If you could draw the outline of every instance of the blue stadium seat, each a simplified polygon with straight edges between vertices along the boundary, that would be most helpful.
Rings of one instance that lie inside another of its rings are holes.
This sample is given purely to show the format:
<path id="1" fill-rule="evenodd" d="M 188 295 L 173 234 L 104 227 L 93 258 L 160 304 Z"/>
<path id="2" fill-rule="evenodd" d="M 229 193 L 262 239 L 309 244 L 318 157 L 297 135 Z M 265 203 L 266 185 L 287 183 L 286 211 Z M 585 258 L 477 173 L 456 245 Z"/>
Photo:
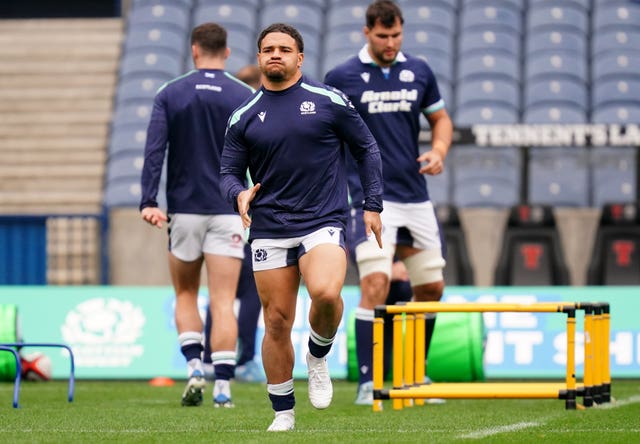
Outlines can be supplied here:
<path id="1" fill-rule="evenodd" d="M 633 147 L 593 147 L 591 153 L 592 186 L 593 192 L 593 199 L 592 206 L 599 208 L 610 202 L 635 202 L 638 198 L 636 186 L 637 182 L 637 149 Z"/>
<path id="2" fill-rule="evenodd" d="M 622 78 L 620 77 L 637 78 L 640 71 L 640 51 L 627 51 L 619 50 L 609 52 L 601 55 L 593 60 L 591 64 L 592 72 L 592 80 L 595 84 L 609 77 Z"/>
<path id="3" fill-rule="evenodd" d="M 360 2 L 348 3 L 340 2 L 340 4 L 331 4 L 326 13 L 326 18 L 328 37 L 334 32 L 342 30 L 347 31 L 352 31 L 356 30 L 361 31 L 363 26 L 365 25 L 365 19 L 366 5 L 364 5 Z"/>
<path id="4" fill-rule="evenodd" d="M 438 80 L 442 79 L 450 83 L 453 81 L 454 64 L 452 56 L 449 56 L 436 49 L 432 49 L 431 47 L 423 46 L 421 47 L 416 46 L 404 48 L 407 54 L 420 58 L 426 61 Z"/>
<path id="5" fill-rule="evenodd" d="M 592 13 L 593 19 L 593 28 L 595 33 L 610 29 L 621 30 L 625 30 L 640 29 L 640 3 L 629 1 L 619 1 L 608 1 L 596 5 Z"/>
<path id="6" fill-rule="evenodd" d="M 458 65 L 457 80 L 458 84 L 475 79 L 504 79 L 512 81 L 519 82 L 521 75 L 521 69 L 519 60 L 511 55 L 499 53 L 494 53 L 488 52 L 469 55 L 458 59 Z"/>
<path id="7" fill-rule="evenodd" d="M 342 50 L 335 50 L 330 52 L 326 54 L 324 58 L 322 67 L 323 75 L 333 68 L 339 64 L 344 62 L 348 59 L 356 55 L 358 51 L 355 51 L 351 48 L 347 48 Z"/>
<path id="8" fill-rule="evenodd" d="M 484 30 L 488 29 L 501 30 L 521 34 L 523 30 L 521 11 L 519 9 L 495 6 L 493 5 L 483 5 L 478 4 L 474 5 L 465 6 L 460 13 L 460 27 L 466 32 L 478 28 Z"/>
<path id="9" fill-rule="evenodd" d="M 431 0 L 428 2 L 429 6 L 439 7 L 443 7 L 448 8 L 454 11 L 458 10 L 458 0 Z M 411 5 L 415 4 L 420 6 L 425 4 L 424 0 L 398 0 L 397 3 L 404 9 L 407 5 Z M 328 0 L 332 3 L 343 2 L 344 0 Z M 361 0 L 355 0 L 361 3 Z M 515 1 L 522 1 L 520 0 L 512 0 Z M 353 1 L 353 0 L 345 0 L 347 1 Z"/>
<path id="10" fill-rule="evenodd" d="M 586 147 L 531 147 L 529 151 L 528 176 L 528 203 L 566 207 L 586 207 L 590 206 L 589 197 L 589 153 Z"/>
<path id="11" fill-rule="evenodd" d="M 591 8 L 591 0 L 562 0 L 562 4 L 571 6 L 575 8 L 582 9 L 588 12 Z M 528 0 L 528 8 L 534 7 L 547 6 L 555 6 L 559 3 L 558 0 Z"/>
<path id="12" fill-rule="evenodd" d="M 139 207 L 141 196 L 141 186 L 139 180 L 129 179 L 117 180 L 106 183 L 104 200 L 107 207 Z M 165 185 L 161 181 L 157 198 L 159 207 L 166 210 L 167 207 L 165 189 Z"/>
<path id="13" fill-rule="evenodd" d="M 524 95 L 524 105 L 526 108 L 533 107 L 542 103 L 564 103 L 580 107 L 584 113 L 588 108 L 588 91 L 585 83 L 577 82 L 561 77 L 557 79 L 550 78 L 550 79 L 545 78 L 531 81 L 525 84 Z"/>
<path id="14" fill-rule="evenodd" d="M 199 3 L 194 9 L 192 14 L 194 26 L 207 22 L 213 22 L 218 23 L 223 26 L 229 31 L 235 28 L 252 35 L 255 33 L 258 26 L 257 19 L 257 8 L 246 4 L 231 2 Z M 230 38 L 228 43 L 233 42 Z"/>
<path id="15" fill-rule="evenodd" d="M 545 29 L 559 29 L 563 28 L 587 34 L 589 30 L 589 16 L 588 11 L 581 7 L 577 7 L 570 3 L 560 4 L 560 1 L 555 3 L 542 3 L 530 5 L 527 11 L 526 20 L 526 25 L 527 33 L 534 31 Z"/>
<path id="16" fill-rule="evenodd" d="M 453 38 L 451 34 L 443 33 L 436 29 L 423 25 L 405 25 L 403 31 L 403 50 L 410 54 L 414 54 L 424 50 L 439 51 L 443 57 L 452 58 L 455 52 Z"/>
<path id="17" fill-rule="evenodd" d="M 181 7 L 190 8 L 192 7 L 195 1 L 202 1 L 200 0 L 131 0 L 131 7 L 136 8 L 144 6 L 155 5 L 175 5 L 177 2 Z"/>
<path id="18" fill-rule="evenodd" d="M 550 124 L 554 123 L 563 124 L 580 124 L 587 123 L 587 112 L 582 108 L 572 104 L 560 102 L 543 102 L 523 109 L 523 122 L 529 124 Z"/>
<path id="19" fill-rule="evenodd" d="M 147 104 L 135 103 L 124 103 L 116 105 L 112 122 L 112 127 L 119 127 L 129 125 L 135 125 L 141 127 L 146 127 L 150 119 L 152 108 L 151 103 Z"/>
<path id="20" fill-rule="evenodd" d="M 109 157 L 127 151 L 132 152 L 143 153 L 145 145 L 147 130 L 146 126 L 133 124 L 114 127 L 111 134 L 108 151 Z"/>
<path id="21" fill-rule="evenodd" d="M 300 32 L 307 46 L 307 41 L 312 35 L 316 37 L 324 31 L 323 25 L 324 15 L 322 9 L 314 5 L 297 3 L 292 1 L 286 2 L 270 3 L 263 6 L 259 15 L 260 23 L 260 27 L 263 28 L 273 23 L 282 22 L 288 23 L 296 27 Z M 360 26 L 365 23 L 361 21 Z"/>
<path id="22" fill-rule="evenodd" d="M 619 77 L 621 78 L 611 77 L 607 78 L 593 84 L 592 89 L 592 108 L 596 109 L 604 105 L 611 104 L 620 104 L 618 105 L 631 104 L 640 105 L 640 75 L 636 78 Z"/>
<path id="23" fill-rule="evenodd" d="M 637 124 L 640 120 L 640 104 L 630 104 L 613 103 L 600 106 L 592 109 L 591 120 L 594 123 L 602 123 L 611 124 L 615 123 L 622 124 Z"/>
<path id="24" fill-rule="evenodd" d="M 462 109 L 469 105 L 479 105 L 489 103 L 497 103 L 514 109 L 514 112 L 518 113 L 520 109 L 520 88 L 518 83 L 512 80 L 498 79 L 489 79 L 472 80 L 459 84 L 456 90 L 456 109 Z"/>
<path id="25" fill-rule="evenodd" d="M 132 8 L 128 15 L 127 23 L 131 30 L 141 24 L 158 24 L 162 23 L 176 27 L 178 31 L 189 33 L 190 17 L 190 8 L 182 2 L 173 2 L 172 3 L 154 4 L 145 4 Z"/>
<path id="26" fill-rule="evenodd" d="M 442 173 L 434 176 L 425 176 L 430 199 L 437 205 L 442 204 L 449 204 L 451 201 L 452 183 L 451 181 L 453 164 L 445 161 L 445 167 Z M 421 144 L 420 149 L 421 154 L 431 149 L 431 144 Z"/>
<path id="27" fill-rule="evenodd" d="M 107 182 L 110 182 L 122 179 L 127 179 L 140 181 L 142 169 L 144 162 L 144 152 L 126 151 L 116 155 L 110 156 L 107 162 L 107 173 L 106 178 Z"/>
<path id="28" fill-rule="evenodd" d="M 454 35 L 456 27 L 456 15 L 454 9 L 448 6 L 433 4 L 426 2 L 428 4 L 420 4 L 415 2 L 413 3 L 407 3 L 401 6 L 405 23 L 404 26 L 420 27 L 434 30 L 444 35 Z"/>
<path id="29" fill-rule="evenodd" d="M 123 54 L 120 67 L 120 74 L 122 78 L 130 76 L 165 75 L 172 78 L 182 74 L 184 69 L 183 58 L 176 55 L 173 51 L 159 50 L 133 50 Z"/>
<path id="30" fill-rule="evenodd" d="M 184 33 L 180 32 L 174 27 L 161 24 L 141 24 L 129 29 L 126 34 L 124 45 L 124 52 L 130 52 L 136 50 L 152 50 L 156 48 L 173 51 L 180 57 L 184 56 L 189 44 L 187 37 Z"/>
<path id="31" fill-rule="evenodd" d="M 547 52 L 551 51 L 560 53 L 565 52 L 571 52 L 575 53 L 581 57 L 585 57 L 589 54 L 588 47 L 588 40 L 584 34 L 564 29 L 545 29 L 538 31 L 533 31 L 526 34 L 525 39 L 525 52 L 528 58 L 542 52 Z"/>
<path id="32" fill-rule="evenodd" d="M 463 58 L 478 53 L 489 51 L 497 53 L 502 53 L 516 58 L 520 56 L 521 48 L 521 37 L 519 33 L 502 30 L 494 30 L 490 27 L 484 29 L 462 30 L 459 36 L 458 56 Z"/>
<path id="33" fill-rule="evenodd" d="M 512 9 L 520 11 L 524 11 L 526 6 L 526 0 L 460 0 L 460 8 L 461 10 L 468 7 L 489 6 Z"/>
<path id="34" fill-rule="evenodd" d="M 356 55 L 364 45 L 366 41 L 361 29 L 337 29 L 330 32 L 326 35 L 322 70 L 324 75 L 339 62 L 343 61 L 352 56 Z"/>
<path id="35" fill-rule="evenodd" d="M 617 52 L 617 51 L 629 53 L 633 51 L 640 51 L 638 43 L 640 40 L 640 29 L 622 29 L 612 28 L 594 32 L 592 36 L 592 47 L 591 52 L 593 60 L 612 51 Z"/>
<path id="36" fill-rule="evenodd" d="M 447 162 L 452 165 L 453 204 L 458 207 L 508 207 L 514 205 L 520 201 L 520 170 L 522 165 L 520 149 L 511 147 L 494 147 L 458 146 L 448 154 Z"/>
<path id="37" fill-rule="evenodd" d="M 116 98 L 116 104 L 119 105 L 127 103 L 134 103 L 151 105 L 158 89 L 166 82 L 172 78 L 167 75 L 161 75 L 154 74 L 149 75 L 120 79 L 118 84 Z"/>
<path id="38" fill-rule="evenodd" d="M 454 122 L 458 127 L 471 126 L 475 124 L 514 124 L 519 122 L 519 113 L 512 107 L 494 103 L 485 103 L 477 105 L 468 105 L 460 109 L 456 109 L 454 115 Z"/>
<path id="39" fill-rule="evenodd" d="M 563 77 L 569 80 L 578 81 L 586 84 L 588 78 L 587 69 L 587 58 L 574 53 L 566 52 L 540 52 L 526 59 L 524 79 L 527 82 L 542 78 L 549 78 L 558 79 Z"/>

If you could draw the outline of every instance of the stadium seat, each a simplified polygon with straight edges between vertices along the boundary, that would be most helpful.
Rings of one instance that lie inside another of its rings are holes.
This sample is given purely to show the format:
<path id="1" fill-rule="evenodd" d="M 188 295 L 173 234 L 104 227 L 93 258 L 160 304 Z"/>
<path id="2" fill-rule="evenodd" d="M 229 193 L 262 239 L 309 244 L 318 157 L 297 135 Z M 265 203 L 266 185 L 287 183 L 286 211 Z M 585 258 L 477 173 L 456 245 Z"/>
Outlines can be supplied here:
<path id="1" fill-rule="evenodd" d="M 133 103 L 151 105 L 158 89 L 165 83 L 172 78 L 165 74 L 154 74 L 131 78 L 120 79 L 117 87 L 116 102 L 116 106 Z"/>
<path id="2" fill-rule="evenodd" d="M 140 180 L 144 159 L 144 152 L 137 152 L 125 151 L 109 157 L 107 164 L 107 175 L 106 180 L 109 182 L 127 178 L 131 180 Z"/>
<path id="3" fill-rule="evenodd" d="M 524 107 L 522 119 L 524 123 L 531 124 L 549 124 L 553 123 L 566 124 L 582 124 L 587 123 L 588 119 L 585 109 L 570 103 L 562 102 L 543 102 L 529 107 Z"/>
<path id="4" fill-rule="evenodd" d="M 636 78 L 630 78 L 624 77 L 620 78 L 610 77 L 594 84 L 592 87 L 592 106 L 595 110 L 602 106 L 613 103 L 622 105 L 627 104 L 640 104 L 640 75 Z"/>
<path id="5" fill-rule="evenodd" d="M 525 60 L 525 67 L 524 78 L 525 82 L 531 81 L 540 78 L 552 78 L 556 79 L 563 77 L 573 81 L 578 81 L 586 84 L 588 79 L 587 66 L 587 58 L 576 53 L 552 51 L 550 52 L 538 52 Z"/>
<path id="6" fill-rule="evenodd" d="M 436 28 L 423 25 L 405 25 L 403 31 L 403 50 L 410 54 L 415 55 L 423 50 L 430 51 L 438 51 L 444 58 L 451 59 L 455 53 L 453 38 L 452 34 L 443 33 Z"/>
<path id="7" fill-rule="evenodd" d="M 469 258 L 465 235 L 460 223 L 457 210 L 454 206 L 437 204 L 435 207 L 437 218 L 442 230 L 446 246 L 446 265 L 443 271 L 445 283 L 452 286 L 469 285 L 474 285 L 474 273 Z"/>
<path id="8" fill-rule="evenodd" d="M 152 107 L 152 104 L 128 103 L 123 103 L 115 106 L 113 121 L 112 122 L 112 128 L 125 126 L 128 125 L 135 125 L 139 127 L 146 127 L 150 119 Z"/>
<path id="9" fill-rule="evenodd" d="M 609 1 L 605 3 L 596 4 L 592 13 L 593 21 L 593 28 L 595 33 L 611 29 L 620 30 L 636 30 L 640 29 L 640 4 L 632 1 L 624 1 L 618 0 L 616 1 Z"/>
<path id="10" fill-rule="evenodd" d="M 503 79 L 487 79 L 477 80 L 470 80 L 459 85 L 456 90 L 456 109 L 462 109 L 469 105 L 478 105 L 495 103 L 514 108 L 514 112 L 519 113 L 520 107 L 520 87 L 515 81 Z"/>
<path id="11" fill-rule="evenodd" d="M 593 197 L 592 206 L 602 208 L 605 204 L 613 202 L 635 202 L 638 197 L 636 186 L 638 177 L 637 164 L 637 149 L 633 147 L 592 147 L 591 152 L 591 168 Z"/>
<path id="12" fill-rule="evenodd" d="M 486 29 L 503 30 L 512 33 L 522 34 L 523 29 L 521 12 L 519 9 L 487 4 L 483 5 L 479 4 L 465 6 L 460 13 L 460 26 L 464 31 L 477 29 L 486 30 Z M 456 29 L 452 27 L 448 29 Z"/>
<path id="13" fill-rule="evenodd" d="M 486 103 L 475 105 L 468 105 L 460 109 L 456 108 L 453 118 L 455 125 L 463 127 L 467 126 L 471 126 L 475 124 L 514 124 L 519 122 L 519 113 L 510 106 L 505 106 L 494 102 L 492 103 Z"/>
<path id="14" fill-rule="evenodd" d="M 141 197 L 141 186 L 139 180 L 132 180 L 127 179 L 123 180 L 118 180 L 110 182 L 107 182 L 105 189 L 105 205 L 108 207 L 133 207 L 137 208 L 139 206 Z M 159 187 L 158 202 L 160 208 L 166 209 L 166 197 L 164 191 L 165 187 L 162 182 Z"/>
<path id="15" fill-rule="evenodd" d="M 161 4 L 144 4 L 132 8 L 128 15 L 127 21 L 129 29 L 134 29 L 139 25 L 158 24 L 163 23 L 177 28 L 177 31 L 187 33 L 189 32 L 190 18 L 190 8 L 182 2 L 166 2 Z"/>
<path id="16" fill-rule="evenodd" d="M 460 0 L 460 9 L 469 8 L 467 7 L 489 6 L 513 9 L 520 11 L 524 11 L 526 4 L 526 0 Z M 451 0 L 455 2 L 457 0 Z"/>
<path id="17" fill-rule="evenodd" d="M 287 2 L 269 3 L 263 6 L 259 15 L 261 29 L 273 23 L 283 22 L 288 23 L 296 27 L 300 31 L 305 42 L 305 48 L 308 40 L 313 37 L 317 39 L 320 34 L 324 31 L 323 25 L 324 17 L 323 11 L 317 6 L 289 1 Z M 359 26 L 361 27 L 365 21 L 360 21 Z"/>
<path id="18" fill-rule="evenodd" d="M 196 1 L 203 1 L 201 0 L 142 0 L 132 0 L 130 1 L 132 8 L 153 5 L 173 5 L 177 3 L 181 6 L 187 8 L 191 8 Z"/>
<path id="19" fill-rule="evenodd" d="M 121 61 L 120 70 L 121 77 L 143 76 L 150 75 L 165 75 L 173 78 L 183 73 L 184 69 L 183 58 L 177 55 L 172 51 L 168 51 L 160 49 L 150 50 L 134 50 L 124 53 Z"/>
<path id="20" fill-rule="evenodd" d="M 588 108 L 588 92 L 585 84 L 560 77 L 559 79 L 547 78 L 542 78 L 525 83 L 524 94 L 524 105 L 526 109 L 541 104 L 546 103 L 551 105 L 556 104 L 566 104 L 579 107 L 584 113 Z"/>
<path id="21" fill-rule="evenodd" d="M 559 29 L 563 28 L 581 33 L 587 36 L 589 29 L 589 15 L 587 10 L 570 3 L 560 4 L 560 2 L 553 3 L 539 2 L 528 6 L 526 17 L 526 32 L 528 33 L 545 29 Z"/>
<path id="22" fill-rule="evenodd" d="M 457 84 L 463 84 L 474 79 L 486 80 L 484 79 L 496 80 L 501 78 L 510 81 L 520 82 L 521 66 L 519 60 L 511 55 L 491 52 L 474 54 L 458 58 Z"/>
<path id="23" fill-rule="evenodd" d="M 587 273 L 587 285 L 640 285 L 640 205 L 633 203 L 611 203 L 604 206 L 602 212 Z"/>
<path id="24" fill-rule="evenodd" d="M 229 31 L 234 30 L 239 30 L 247 34 L 254 35 L 258 26 L 257 19 L 257 8 L 246 4 L 234 2 L 209 2 L 198 4 L 194 9 L 192 14 L 194 26 L 207 22 L 213 22 L 218 23 L 223 26 Z M 228 43 L 232 43 L 231 38 Z"/>
<path id="25" fill-rule="evenodd" d="M 446 161 L 442 174 L 425 176 L 430 199 L 436 206 L 441 205 L 447 205 L 451 203 L 452 182 L 451 181 L 453 164 Z M 431 145 L 422 143 L 420 146 L 420 155 L 431 149 Z M 428 122 L 424 127 L 428 129 Z M 421 119 L 425 121 L 427 119 Z"/>
<path id="26" fill-rule="evenodd" d="M 563 0 L 562 3 L 573 7 L 587 11 L 591 9 L 591 0 Z M 558 0 L 528 0 L 528 7 L 553 6 L 558 4 Z"/>
<path id="27" fill-rule="evenodd" d="M 592 71 L 592 80 L 595 84 L 609 77 L 621 77 L 625 76 L 631 78 L 637 78 L 640 71 L 640 51 L 634 51 L 618 50 L 605 53 L 593 60 L 591 65 Z"/>
<path id="28" fill-rule="evenodd" d="M 341 2 L 339 3 L 332 3 L 329 7 L 326 13 L 326 18 L 328 37 L 330 37 L 331 33 L 338 31 L 344 31 L 348 32 L 353 31 L 361 31 L 365 23 L 365 19 L 366 5 L 363 5 L 362 2 L 355 2 L 351 3 L 347 2 Z"/>
<path id="29" fill-rule="evenodd" d="M 403 16 L 405 21 L 404 26 L 425 28 L 436 31 L 442 35 L 447 35 L 451 36 L 455 33 L 456 25 L 456 15 L 454 9 L 448 6 L 428 3 L 424 5 L 415 2 L 402 5 Z M 363 19 L 362 24 L 365 24 Z"/>
<path id="30" fill-rule="evenodd" d="M 589 54 L 588 47 L 588 40 L 584 34 L 564 29 L 542 29 L 544 30 L 528 32 L 525 36 L 525 52 L 527 57 L 531 57 L 541 52 L 554 52 L 558 53 L 569 52 L 577 54 L 580 57 L 585 57 Z"/>
<path id="31" fill-rule="evenodd" d="M 152 50 L 156 49 L 168 51 L 174 51 L 178 57 L 183 57 L 188 47 L 188 40 L 184 33 L 180 32 L 174 27 L 161 24 L 141 24 L 129 29 L 126 34 L 124 46 L 124 52 L 127 53 L 136 50 Z"/>
<path id="32" fill-rule="evenodd" d="M 630 53 L 633 51 L 639 52 L 638 42 L 640 41 L 640 29 L 621 29 L 613 28 L 594 32 L 592 36 L 592 47 L 591 52 L 593 60 L 610 52 Z"/>
<path id="33" fill-rule="evenodd" d="M 521 184 L 520 173 L 522 165 L 520 149 L 512 147 L 494 147 L 458 146 L 448 154 L 448 162 L 452 167 L 452 174 L 453 194 L 452 203 L 457 207 L 508 207 L 520 202 L 520 194 Z"/>
<path id="34" fill-rule="evenodd" d="M 133 151 L 139 153 L 143 153 L 146 140 L 146 126 L 140 125 L 128 125 L 122 126 L 114 127 L 111 135 L 109 144 L 108 155 L 112 156 L 125 151 Z"/>
<path id="35" fill-rule="evenodd" d="M 584 147 L 531 147 L 529 151 L 528 174 L 528 202 L 539 205 L 548 205 L 562 207 L 590 207 L 589 151 Z"/>
<path id="36" fill-rule="evenodd" d="M 640 120 L 640 104 L 636 103 L 612 103 L 595 107 L 591 113 L 591 121 L 594 123 L 615 124 L 637 124 Z"/>
<path id="37" fill-rule="evenodd" d="M 479 28 L 475 28 L 472 30 L 462 30 L 459 36 L 458 56 L 464 58 L 479 53 L 485 53 L 490 50 L 492 53 L 508 55 L 514 58 L 519 58 L 521 51 L 521 35 L 517 32 L 502 30 L 494 30 L 491 26 L 483 29 Z"/>
<path id="38" fill-rule="evenodd" d="M 551 207 L 534 205 L 520 205 L 511 209 L 507 226 L 505 229 L 494 277 L 494 286 L 538 286 L 569 285 L 569 275 Z"/>

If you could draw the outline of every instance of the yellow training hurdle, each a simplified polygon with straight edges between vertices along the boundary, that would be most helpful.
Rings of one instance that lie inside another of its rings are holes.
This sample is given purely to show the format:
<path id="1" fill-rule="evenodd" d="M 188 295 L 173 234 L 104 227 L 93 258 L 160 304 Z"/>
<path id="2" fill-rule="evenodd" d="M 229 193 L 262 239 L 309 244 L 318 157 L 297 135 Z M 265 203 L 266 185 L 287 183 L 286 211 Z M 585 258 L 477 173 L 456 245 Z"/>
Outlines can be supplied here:
<path id="1" fill-rule="evenodd" d="M 530 399 L 564 399 L 566 409 L 577 409 L 611 401 L 610 365 L 609 356 L 610 308 L 608 303 L 545 302 L 528 304 L 490 303 L 409 302 L 405 304 L 377 306 L 375 310 L 373 332 L 373 374 L 374 396 L 373 411 L 382 411 L 382 400 L 392 399 L 394 410 L 424 404 L 424 399 L 430 398 L 487 399 L 493 398 Z M 567 315 L 566 325 L 567 337 L 567 358 L 565 382 L 474 383 L 441 383 L 423 384 L 425 373 L 425 314 L 439 312 L 520 312 L 563 313 Z M 393 315 L 393 388 L 384 389 L 383 346 L 384 315 Z M 584 371 L 582 384 L 576 382 L 575 340 L 577 311 L 584 311 Z M 583 397 L 583 405 L 576 404 L 576 397 Z"/>

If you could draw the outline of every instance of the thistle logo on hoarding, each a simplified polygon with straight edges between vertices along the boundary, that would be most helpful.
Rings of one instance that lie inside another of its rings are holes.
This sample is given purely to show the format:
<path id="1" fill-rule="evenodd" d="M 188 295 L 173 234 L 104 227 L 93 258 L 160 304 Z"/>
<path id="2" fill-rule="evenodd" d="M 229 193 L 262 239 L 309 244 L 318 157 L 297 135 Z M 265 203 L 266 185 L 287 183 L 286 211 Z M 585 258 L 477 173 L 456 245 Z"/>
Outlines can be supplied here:
<path id="1" fill-rule="evenodd" d="M 135 342 L 141 338 L 146 320 L 142 308 L 129 301 L 125 301 L 113 298 L 93 298 L 79 304 L 69 311 L 61 328 L 62 337 L 73 349 L 77 367 L 128 367 L 134 359 L 141 356 L 144 352 L 144 346 Z"/>

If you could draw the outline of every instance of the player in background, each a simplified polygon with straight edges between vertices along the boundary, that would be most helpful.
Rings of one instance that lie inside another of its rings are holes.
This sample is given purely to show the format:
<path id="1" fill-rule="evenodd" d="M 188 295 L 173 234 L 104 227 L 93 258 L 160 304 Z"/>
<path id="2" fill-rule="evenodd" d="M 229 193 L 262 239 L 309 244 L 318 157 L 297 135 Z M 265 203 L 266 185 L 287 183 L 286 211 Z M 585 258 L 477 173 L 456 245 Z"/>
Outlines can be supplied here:
<path id="1" fill-rule="evenodd" d="M 343 312 L 341 290 L 345 280 L 347 264 L 344 235 L 348 214 L 348 205 L 345 163 L 345 142 L 357 162 L 364 193 L 364 220 L 366 233 L 374 235 L 381 249 L 380 214 L 382 207 L 382 177 L 380 157 L 376 142 L 360 116 L 344 96 L 302 74 L 300 70 L 304 57 L 304 42 L 298 31 L 290 25 L 279 23 L 266 27 L 258 36 L 258 64 L 262 72 L 263 87 L 236 111 L 229 120 L 222 159 L 222 192 L 235 205 L 250 233 L 254 274 L 264 313 L 265 333 L 262 345 L 263 363 L 267 377 L 267 391 L 276 415 L 267 431 L 289 431 L 295 427 L 293 371 L 295 356 L 291 335 L 300 283 L 303 278 L 311 300 L 309 316 L 310 331 L 307 356 L 309 400 L 315 408 L 324 409 L 330 405 L 333 393 L 326 356 L 331 349 Z M 255 185 L 247 189 L 243 181 L 247 167 Z"/>
<path id="2" fill-rule="evenodd" d="M 444 290 L 443 269 L 445 264 L 440 233 L 433 205 L 429 198 L 424 175 L 441 174 L 452 137 L 452 123 L 439 92 L 433 72 L 425 61 L 401 52 L 403 17 L 400 8 L 391 0 L 378 0 L 369 5 L 363 30 L 367 43 L 356 56 L 339 65 L 326 74 L 325 82 L 344 92 L 358 110 L 380 146 L 384 175 L 383 252 L 370 240 L 361 239 L 356 248 L 361 291 L 361 297 L 356 313 L 356 342 L 360 374 L 356 404 L 369 404 L 373 403 L 372 382 L 372 340 L 373 310 L 376 305 L 384 303 L 388 293 L 394 255 L 405 263 L 416 301 L 439 301 Z M 432 131 L 432 149 L 420 155 L 418 143 L 421 113 L 426 116 Z M 428 350 L 435 323 L 435 315 L 427 320 L 426 346 Z M 410 244 L 398 242 L 398 235 L 410 238 Z M 360 205 L 357 198 L 353 200 L 355 209 Z"/>
<path id="3" fill-rule="evenodd" d="M 176 296 L 175 318 L 181 350 L 187 362 L 189 380 L 182 396 L 182 406 L 201 405 L 206 382 L 201 357 L 203 350 L 203 325 L 197 306 L 201 267 L 205 264 L 213 325 L 211 335 L 211 353 L 216 381 L 213 390 L 214 407 L 232 407 L 230 384 L 236 361 L 237 324 L 233 309 L 245 246 L 243 223 L 230 204 L 220 195 L 219 168 L 226 123 L 233 110 L 254 92 L 251 88 L 224 71 L 225 61 L 229 54 L 226 29 L 216 24 L 206 23 L 194 28 L 191 35 L 192 55 L 196 69 L 163 85 L 156 95 L 148 129 L 141 183 L 142 189 L 140 208 L 142 217 L 146 222 L 159 228 L 168 221 L 169 245 L 169 268 Z M 166 215 L 158 206 L 156 199 L 166 151 L 168 155 L 166 191 L 168 208 Z"/>

